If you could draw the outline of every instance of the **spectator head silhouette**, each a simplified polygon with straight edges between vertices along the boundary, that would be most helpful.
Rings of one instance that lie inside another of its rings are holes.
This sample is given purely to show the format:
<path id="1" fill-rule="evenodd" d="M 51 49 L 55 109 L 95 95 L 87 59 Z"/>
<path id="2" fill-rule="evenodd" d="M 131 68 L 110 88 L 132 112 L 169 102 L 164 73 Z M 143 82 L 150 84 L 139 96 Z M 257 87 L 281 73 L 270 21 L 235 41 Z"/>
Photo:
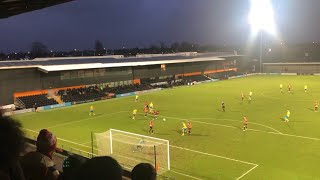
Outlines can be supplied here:
<path id="1" fill-rule="evenodd" d="M 87 159 L 83 157 L 76 155 L 70 155 L 69 157 L 64 160 L 63 165 L 63 174 L 61 175 L 63 180 L 68 180 L 73 179 L 80 167 L 85 163 Z"/>
<path id="2" fill-rule="evenodd" d="M 157 179 L 156 172 L 155 168 L 150 164 L 148 163 L 141 163 L 137 165 L 132 169 L 131 176 L 132 180 L 155 180 Z"/>
<path id="3" fill-rule="evenodd" d="M 110 157 L 106 156 L 102 157 L 95 157 L 85 162 L 79 169 L 75 179 L 80 180 L 88 180 L 92 179 L 97 180 L 122 180 L 122 169 L 121 167 L 116 160 Z"/>
<path id="4" fill-rule="evenodd" d="M 23 133 L 21 129 L 21 124 L 16 121 L 15 121 L 8 117 L 2 117 L 0 114 L 0 140 L 1 144 L 0 153 L 0 175 L 1 179 L 7 179 L 5 178 L 14 179 L 24 179 L 22 171 L 18 160 L 20 155 L 23 151 L 25 147 L 25 143 Z"/>

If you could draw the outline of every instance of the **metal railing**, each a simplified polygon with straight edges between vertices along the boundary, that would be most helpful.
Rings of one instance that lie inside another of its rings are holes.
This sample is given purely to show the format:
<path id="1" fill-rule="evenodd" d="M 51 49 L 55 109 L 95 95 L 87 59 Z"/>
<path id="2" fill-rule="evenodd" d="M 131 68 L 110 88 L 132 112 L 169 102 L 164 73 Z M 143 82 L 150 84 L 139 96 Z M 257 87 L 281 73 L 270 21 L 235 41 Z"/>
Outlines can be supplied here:
<path id="1" fill-rule="evenodd" d="M 20 98 L 16 98 L 16 103 L 19 104 L 22 108 L 26 108 L 25 104 L 24 104 Z"/>

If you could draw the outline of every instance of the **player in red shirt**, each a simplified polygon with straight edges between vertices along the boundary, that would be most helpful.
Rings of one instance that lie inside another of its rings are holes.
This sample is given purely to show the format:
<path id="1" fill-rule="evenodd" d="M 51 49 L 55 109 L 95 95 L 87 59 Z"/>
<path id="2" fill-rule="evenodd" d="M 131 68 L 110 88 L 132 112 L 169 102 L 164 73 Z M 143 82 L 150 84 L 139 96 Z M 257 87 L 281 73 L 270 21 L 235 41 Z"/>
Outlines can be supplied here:
<path id="1" fill-rule="evenodd" d="M 158 115 L 159 115 L 159 111 L 155 110 L 154 109 L 153 114 L 155 119 L 157 119 Z"/>
<path id="2" fill-rule="evenodd" d="M 154 132 L 153 128 L 154 124 L 153 120 L 152 118 L 149 122 L 149 126 L 150 130 L 149 128 L 149 133 L 153 134 Z"/>
<path id="3" fill-rule="evenodd" d="M 188 135 L 190 135 L 191 134 L 192 124 L 190 120 L 188 120 L 187 125 L 188 131 Z"/>
<path id="4" fill-rule="evenodd" d="M 248 120 L 246 116 L 244 116 L 244 122 L 243 131 L 247 130 Z"/>
<path id="5" fill-rule="evenodd" d="M 318 112 L 319 103 L 320 102 L 316 101 L 315 100 L 314 105 L 315 112 Z"/>
<path id="6" fill-rule="evenodd" d="M 242 91 L 241 96 L 242 102 L 244 99 L 244 93 Z"/>
<path id="7" fill-rule="evenodd" d="M 288 86 L 288 92 L 291 92 L 292 87 L 290 83 Z"/>
<path id="8" fill-rule="evenodd" d="M 144 117 L 147 117 L 148 111 L 149 111 L 148 106 L 145 105 L 144 109 L 144 113 L 145 113 Z"/>

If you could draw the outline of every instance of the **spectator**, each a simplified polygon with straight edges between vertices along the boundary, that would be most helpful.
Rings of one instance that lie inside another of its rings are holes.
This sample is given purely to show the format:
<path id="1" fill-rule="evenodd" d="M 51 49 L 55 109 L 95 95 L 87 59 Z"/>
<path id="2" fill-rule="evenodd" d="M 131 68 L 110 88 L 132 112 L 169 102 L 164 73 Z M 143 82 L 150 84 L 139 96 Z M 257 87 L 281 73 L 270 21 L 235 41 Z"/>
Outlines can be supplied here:
<path id="1" fill-rule="evenodd" d="M 155 180 L 157 179 L 156 172 L 155 168 L 150 164 L 148 163 L 141 163 L 137 165 L 132 169 L 131 176 L 132 180 Z"/>
<path id="2" fill-rule="evenodd" d="M 122 180 L 122 169 L 121 167 L 116 160 L 110 157 L 105 156 L 103 157 L 95 157 L 89 160 L 80 167 L 78 172 L 76 176 L 75 177 L 76 180 L 91 180 L 89 179 L 96 180 Z"/>
<path id="3" fill-rule="evenodd" d="M 86 161 L 87 160 L 83 157 L 76 155 L 70 155 L 69 157 L 64 160 L 63 165 L 63 173 L 59 176 L 59 180 L 72 180 L 76 174 L 78 170 Z"/>
<path id="4" fill-rule="evenodd" d="M 27 180 L 38 180 L 43 179 L 54 180 L 58 178 L 59 176 L 59 172 L 60 171 L 56 170 L 54 162 L 52 160 L 52 156 L 55 151 L 58 150 L 56 146 L 57 144 L 57 139 L 52 133 L 45 129 L 44 129 L 42 130 L 41 130 L 37 138 L 36 147 L 37 145 L 37 151 L 35 152 L 31 152 L 27 154 L 23 157 L 21 161 L 24 171 Z"/>
<path id="5" fill-rule="evenodd" d="M 60 151 L 61 150 L 57 148 L 57 139 L 55 135 L 46 129 L 42 129 L 39 133 L 36 144 L 37 148 L 37 152 L 39 152 L 45 155 L 51 159 L 53 154 L 56 150 Z"/>
<path id="6" fill-rule="evenodd" d="M 53 171 L 48 167 L 50 167 L 53 165 L 52 162 L 49 158 L 44 158 L 46 157 L 42 154 L 38 152 L 30 152 L 21 158 L 21 163 L 25 176 L 26 180 L 54 180 L 58 178 L 52 173 L 49 172 Z"/>
<path id="7" fill-rule="evenodd" d="M 20 155 L 25 147 L 25 144 L 23 134 L 20 123 L 17 122 L 7 117 L 2 117 L 0 114 L 0 140 L 1 144 L 0 153 L 0 179 L 17 180 L 23 180 L 25 179 L 20 164 L 18 160 Z"/>

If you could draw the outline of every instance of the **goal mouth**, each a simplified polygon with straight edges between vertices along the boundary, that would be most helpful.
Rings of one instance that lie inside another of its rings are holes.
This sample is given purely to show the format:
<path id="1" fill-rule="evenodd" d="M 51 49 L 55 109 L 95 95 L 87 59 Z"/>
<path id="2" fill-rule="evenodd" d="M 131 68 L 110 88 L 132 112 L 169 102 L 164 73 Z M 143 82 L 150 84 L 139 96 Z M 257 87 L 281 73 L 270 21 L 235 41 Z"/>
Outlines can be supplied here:
<path id="1" fill-rule="evenodd" d="M 168 140 L 147 136 L 119 130 L 113 129 L 108 130 L 108 131 L 100 133 L 94 133 L 92 140 L 92 148 L 95 152 L 98 156 L 110 156 L 114 158 L 125 168 L 131 171 L 137 164 L 142 163 L 149 163 L 153 165 L 156 169 L 158 174 L 162 174 L 170 169 L 170 163 L 169 142 Z M 93 148 L 94 146 L 97 148 Z"/>

